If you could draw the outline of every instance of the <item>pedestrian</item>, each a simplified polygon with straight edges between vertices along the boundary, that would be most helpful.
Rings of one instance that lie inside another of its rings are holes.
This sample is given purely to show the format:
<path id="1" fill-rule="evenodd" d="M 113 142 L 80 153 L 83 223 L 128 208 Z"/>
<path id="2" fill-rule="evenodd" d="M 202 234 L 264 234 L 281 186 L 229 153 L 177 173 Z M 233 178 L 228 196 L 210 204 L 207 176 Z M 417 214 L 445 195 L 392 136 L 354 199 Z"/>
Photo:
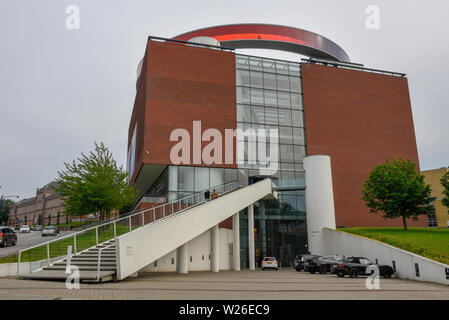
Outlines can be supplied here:
<path id="1" fill-rule="evenodd" d="M 218 198 L 218 194 L 216 190 L 217 189 L 213 189 L 213 193 L 212 194 L 211 199 L 215 199 Z"/>
<path id="2" fill-rule="evenodd" d="M 205 202 L 208 202 L 210 199 L 210 190 L 208 189 L 204 192 L 204 196 Z"/>

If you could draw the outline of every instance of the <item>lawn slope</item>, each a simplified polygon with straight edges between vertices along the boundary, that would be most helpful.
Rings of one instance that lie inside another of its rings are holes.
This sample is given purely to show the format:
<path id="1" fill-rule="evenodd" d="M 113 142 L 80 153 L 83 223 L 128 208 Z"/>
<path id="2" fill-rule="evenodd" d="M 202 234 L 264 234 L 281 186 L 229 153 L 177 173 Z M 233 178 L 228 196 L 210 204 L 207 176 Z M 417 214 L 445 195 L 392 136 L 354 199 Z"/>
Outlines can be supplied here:
<path id="1" fill-rule="evenodd" d="M 402 229 L 404 228 L 390 227 L 383 227 L 381 228 L 342 228 L 338 230 L 365 237 L 377 240 L 401 249 L 447 264 L 449 264 L 449 229 L 425 228 L 410 227 L 407 232 Z"/>

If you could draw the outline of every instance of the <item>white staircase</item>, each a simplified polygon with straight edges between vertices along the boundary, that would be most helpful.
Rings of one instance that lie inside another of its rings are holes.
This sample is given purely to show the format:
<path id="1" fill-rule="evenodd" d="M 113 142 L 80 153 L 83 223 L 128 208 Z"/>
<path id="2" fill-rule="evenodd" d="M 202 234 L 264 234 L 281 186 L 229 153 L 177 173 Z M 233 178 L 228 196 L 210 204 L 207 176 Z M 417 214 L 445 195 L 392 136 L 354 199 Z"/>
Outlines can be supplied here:
<path id="1" fill-rule="evenodd" d="M 81 281 L 94 282 L 124 279 L 181 246 L 257 201 L 264 198 L 277 198 L 276 193 L 273 189 L 271 179 L 266 179 L 241 189 L 236 182 L 217 187 L 220 196 L 216 199 L 204 203 L 204 194 L 200 193 L 153 208 L 147 209 L 131 215 L 88 229 L 67 237 L 74 237 L 75 244 L 77 236 L 81 238 L 83 233 L 96 231 L 97 245 L 73 255 L 70 265 L 79 267 Z M 50 244 L 56 240 L 38 245 L 47 247 L 48 262 L 47 266 L 25 274 L 20 274 L 20 257 L 27 249 L 22 250 L 19 254 L 18 276 L 25 279 L 58 280 L 65 280 L 66 259 L 62 258 L 54 263 L 50 264 Z M 98 228 L 104 228 L 113 226 L 114 236 L 110 239 L 102 243 L 98 243 Z M 118 225 L 125 226 L 128 231 L 118 236 Z M 134 221 L 138 221 L 139 225 L 134 225 Z"/>

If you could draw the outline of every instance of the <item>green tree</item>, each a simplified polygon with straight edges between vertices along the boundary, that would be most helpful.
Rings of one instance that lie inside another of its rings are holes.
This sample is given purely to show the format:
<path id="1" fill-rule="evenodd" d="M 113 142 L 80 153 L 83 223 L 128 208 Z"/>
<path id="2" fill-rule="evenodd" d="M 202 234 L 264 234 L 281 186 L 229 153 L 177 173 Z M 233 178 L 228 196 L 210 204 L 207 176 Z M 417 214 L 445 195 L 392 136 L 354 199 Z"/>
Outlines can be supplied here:
<path id="1" fill-rule="evenodd" d="M 440 182 L 443 187 L 444 188 L 442 194 L 443 196 L 442 201 L 441 199 L 443 205 L 448 208 L 448 215 L 449 213 L 449 171 L 445 173 L 440 180 Z"/>
<path id="2" fill-rule="evenodd" d="M 66 170 L 58 172 L 57 187 L 54 188 L 64 199 L 65 212 L 71 215 L 82 215 L 99 212 L 101 222 L 110 215 L 111 211 L 131 204 L 135 197 L 135 193 L 133 187 L 129 187 L 126 182 L 127 172 L 123 170 L 122 166 L 118 166 L 111 153 L 103 143 L 99 144 L 95 143 L 95 150 L 91 152 L 87 155 L 82 152 L 80 157 L 70 163 L 64 163 Z"/>
<path id="3" fill-rule="evenodd" d="M 48 225 L 51 225 L 51 214 L 49 214 L 48 217 Z"/>
<path id="4" fill-rule="evenodd" d="M 2 196 L 0 199 L 0 224 L 2 224 L 8 222 L 10 219 L 9 214 L 10 216 L 10 209 L 15 203 L 14 201 L 9 199 L 4 199 Z"/>
<path id="5" fill-rule="evenodd" d="M 385 164 L 374 167 L 364 185 L 362 200 L 366 202 L 367 206 L 373 214 L 383 213 L 383 219 L 394 219 L 402 217 L 405 232 L 407 229 L 407 219 L 418 220 L 419 215 L 434 213 L 435 209 L 431 204 L 435 199 L 431 194 L 431 187 L 424 182 L 424 176 L 417 171 L 415 163 L 409 160 L 405 160 L 401 159 L 397 160 L 394 157 L 391 162 L 387 160 Z"/>

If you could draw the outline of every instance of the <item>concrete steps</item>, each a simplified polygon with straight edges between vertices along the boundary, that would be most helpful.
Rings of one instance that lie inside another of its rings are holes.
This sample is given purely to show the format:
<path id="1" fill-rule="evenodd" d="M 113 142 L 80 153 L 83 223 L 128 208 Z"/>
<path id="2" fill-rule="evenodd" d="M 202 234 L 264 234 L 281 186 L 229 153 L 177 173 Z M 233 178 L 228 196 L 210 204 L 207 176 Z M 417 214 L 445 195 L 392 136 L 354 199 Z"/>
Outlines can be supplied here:
<path id="1" fill-rule="evenodd" d="M 79 253 L 71 258 L 71 266 L 77 266 L 80 272 L 80 282 L 97 282 L 98 262 L 99 249 L 106 248 L 101 251 L 100 272 L 99 282 L 111 281 L 116 279 L 116 252 L 114 240 L 111 240 Z M 66 280 L 68 276 L 65 272 L 67 259 L 64 259 L 44 268 L 40 271 L 27 274 L 21 276 L 22 279 L 51 280 Z"/>

